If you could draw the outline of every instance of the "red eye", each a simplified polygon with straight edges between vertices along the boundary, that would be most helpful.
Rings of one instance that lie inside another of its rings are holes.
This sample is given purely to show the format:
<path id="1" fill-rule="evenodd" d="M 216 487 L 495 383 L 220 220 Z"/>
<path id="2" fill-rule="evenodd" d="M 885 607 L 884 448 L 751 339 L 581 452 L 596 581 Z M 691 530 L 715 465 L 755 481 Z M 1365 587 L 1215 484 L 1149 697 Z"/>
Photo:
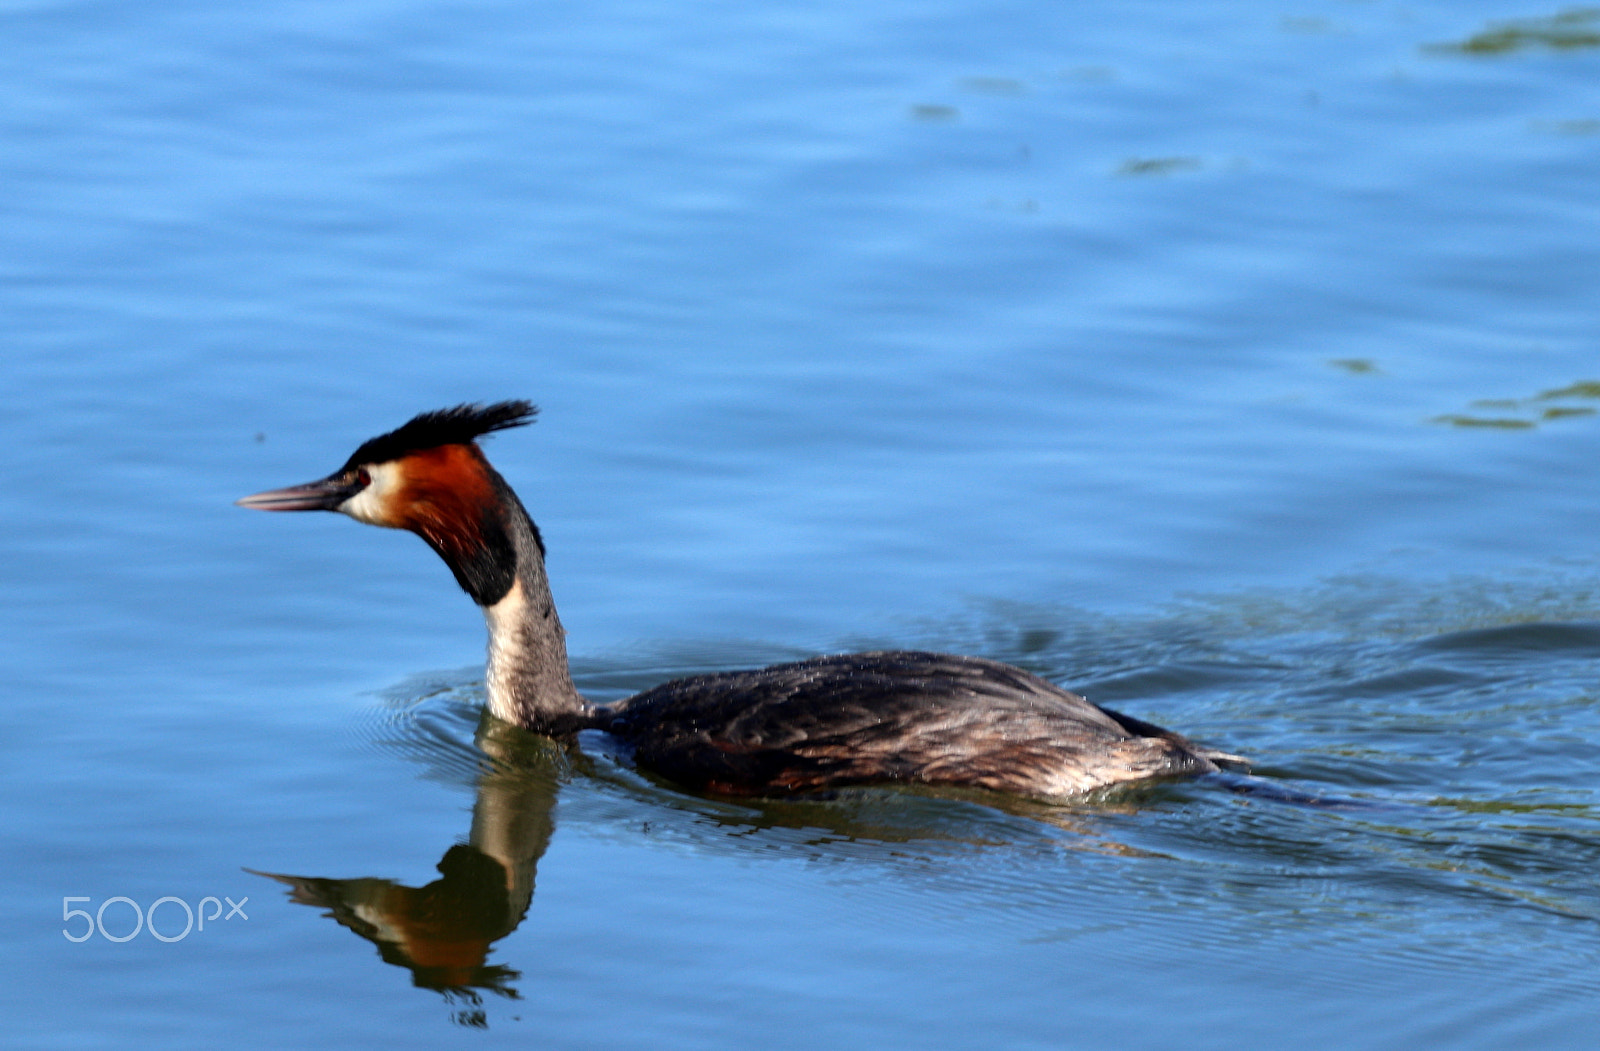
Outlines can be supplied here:
<path id="1" fill-rule="evenodd" d="M 364 488 L 371 484 L 371 477 L 368 471 L 364 468 L 359 468 L 356 474 L 356 480 L 359 485 Z"/>

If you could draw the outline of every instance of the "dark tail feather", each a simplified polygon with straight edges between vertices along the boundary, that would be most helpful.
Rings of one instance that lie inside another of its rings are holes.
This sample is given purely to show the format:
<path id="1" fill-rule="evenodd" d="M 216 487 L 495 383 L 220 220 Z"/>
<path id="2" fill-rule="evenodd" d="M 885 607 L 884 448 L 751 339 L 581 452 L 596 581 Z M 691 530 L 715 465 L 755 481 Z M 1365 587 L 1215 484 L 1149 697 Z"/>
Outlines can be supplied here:
<path id="1" fill-rule="evenodd" d="M 1389 811 L 1405 808 L 1405 804 L 1386 801 L 1367 800 L 1305 791 L 1280 782 L 1256 776 L 1224 771 L 1209 776 L 1208 780 L 1221 784 L 1234 794 L 1285 804 L 1325 810 L 1348 811 Z M 1221 763 L 1215 755 L 1207 755 L 1215 762 Z"/>

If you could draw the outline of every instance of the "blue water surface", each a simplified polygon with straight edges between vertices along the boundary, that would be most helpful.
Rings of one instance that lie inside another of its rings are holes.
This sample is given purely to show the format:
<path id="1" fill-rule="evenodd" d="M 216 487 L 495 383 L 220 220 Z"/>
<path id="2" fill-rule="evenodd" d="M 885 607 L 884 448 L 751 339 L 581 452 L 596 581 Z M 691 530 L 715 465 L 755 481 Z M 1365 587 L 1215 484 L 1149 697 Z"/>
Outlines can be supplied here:
<path id="1" fill-rule="evenodd" d="M 4 535 L 0 987 L 7 1047 L 589 1047 L 1584 1048 L 1600 1022 L 1600 799 L 1595 451 L 1600 445 L 1600 18 L 1591 9 L 1464 2 L 1148 3 L 440 3 L 358 0 L 140 4 L 41 0 L 0 6 L 0 286 Z M 756 804 L 701 798 L 637 774 L 596 739 L 575 753 L 480 730 L 482 620 L 421 542 L 328 515 L 266 517 L 230 506 L 240 494 L 326 475 L 361 441 L 428 408 L 514 396 L 540 403 L 541 422 L 486 446 L 541 526 L 581 688 L 607 700 L 673 676 L 862 646 L 935 647 L 1014 661 L 1102 702 L 1252 758 L 1268 794 L 1213 779 L 1067 804 L 877 790 Z M 485 888 L 467 847 L 494 841 L 519 859 L 509 884 Z M 177 937 L 206 897 L 245 905 Z"/>

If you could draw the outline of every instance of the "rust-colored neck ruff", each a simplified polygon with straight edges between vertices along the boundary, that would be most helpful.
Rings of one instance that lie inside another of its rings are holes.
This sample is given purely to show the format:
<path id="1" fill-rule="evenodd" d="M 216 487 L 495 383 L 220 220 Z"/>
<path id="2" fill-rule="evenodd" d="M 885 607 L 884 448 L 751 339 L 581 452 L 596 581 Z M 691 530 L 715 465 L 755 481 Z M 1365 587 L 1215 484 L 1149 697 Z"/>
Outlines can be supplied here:
<path id="1" fill-rule="evenodd" d="M 400 485 L 387 503 L 392 525 L 417 533 L 442 557 L 463 589 L 481 606 L 490 606 L 504 597 L 516 578 L 517 553 L 507 525 L 508 510 L 522 511 L 513 494 L 474 445 L 451 445 L 413 453 L 400 462 Z"/>

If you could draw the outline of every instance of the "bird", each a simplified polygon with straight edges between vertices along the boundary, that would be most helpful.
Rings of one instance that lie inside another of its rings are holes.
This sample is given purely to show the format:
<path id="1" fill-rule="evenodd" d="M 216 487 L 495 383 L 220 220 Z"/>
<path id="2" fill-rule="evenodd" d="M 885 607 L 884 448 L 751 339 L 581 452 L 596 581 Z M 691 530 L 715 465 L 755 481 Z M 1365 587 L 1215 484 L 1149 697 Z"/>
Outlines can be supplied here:
<path id="1" fill-rule="evenodd" d="M 334 511 L 371 525 L 410 531 L 421 537 L 447 565 L 460 587 L 482 610 L 487 628 L 486 709 L 494 718 L 566 742 L 584 731 L 600 731 L 616 739 L 612 749 L 638 767 L 694 792 L 743 797 L 823 796 L 846 786 L 893 784 L 976 789 L 1043 799 L 1074 797 L 1121 785 L 1202 776 L 1245 764 L 1240 756 L 1203 747 L 1172 731 L 1103 707 L 1021 668 L 987 658 L 910 650 L 828 654 L 757 669 L 713 672 L 675 679 L 611 704 L 591 703 L 573 685 L 565 639 L 547 575 L 545 541 L 520 499 L 482 452 L 482 438 L 534 422 L 539 409 L 524 399 L 430 410 L 360 445 L 337 471 L 315 482 L 246 495 L 238 505 L 268 511 Z"/>

